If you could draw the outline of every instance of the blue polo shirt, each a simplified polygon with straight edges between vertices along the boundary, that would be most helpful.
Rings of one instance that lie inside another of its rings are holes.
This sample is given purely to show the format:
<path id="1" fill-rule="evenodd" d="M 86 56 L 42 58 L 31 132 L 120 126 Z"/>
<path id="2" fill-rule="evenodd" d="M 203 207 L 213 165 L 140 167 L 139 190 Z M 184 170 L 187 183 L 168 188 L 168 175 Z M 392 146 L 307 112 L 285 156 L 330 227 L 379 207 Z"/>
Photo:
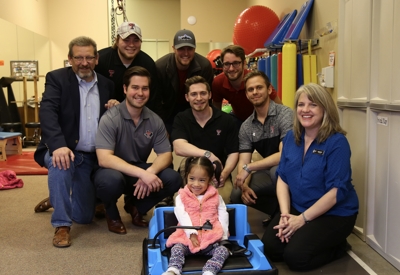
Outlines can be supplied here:
<path id="1" fill-rule="evenodd" d="M 291 205 L 301 213 L 310 207 L 325 194 L 334 187 L 338 188 L 336 204 L 329 210 L 325 213 L 326 215 L 349 216 L 356 214 L 358 211 L 358 198 L 352 182 L 351 175 L 352 173 L 350 159 L 351 153 L 349 144 L 346 138 L 343 134 L 337 133 L 329 137 L 325 142 L 319 143 L 315 140 L 312 143 L 306 153 L 303 161 L 304 145 L 304 132 L 302 136 L 300 145 L 297 145 L 295 141 L 292 129 L 287 134 L 283 140 L 283 148 L 277 173 L 289 187 L 291 198 Z"/>

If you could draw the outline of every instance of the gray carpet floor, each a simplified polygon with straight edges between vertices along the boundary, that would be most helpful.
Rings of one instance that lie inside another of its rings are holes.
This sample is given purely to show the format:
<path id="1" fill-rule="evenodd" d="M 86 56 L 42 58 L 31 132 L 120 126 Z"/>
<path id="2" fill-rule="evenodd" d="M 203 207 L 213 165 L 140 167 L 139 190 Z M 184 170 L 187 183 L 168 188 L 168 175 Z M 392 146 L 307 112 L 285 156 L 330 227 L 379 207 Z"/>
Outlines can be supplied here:
<path id="1" fill-rule="evenodd" d="M 54 230 L 50 223 L 52 209 L 42 213 L 34 213 L 34 207 L 39 201 L 48 196 L 47 183 L 47 176 L 19 176 L 25 183 L 23 188 L 0 191 L 0 274 L 95 274 L 128 274 L 139 275 L 142 268 L 142 242 L 149 230 L 132 226 L 130 216 L 123 209 L 123 199 L 121 198 L 118 204 L 122 219 L 126 226 L 128 231 L 127 235 L 118 235 L 108 231 L 105 219 L 96 219 L 89 225 L 74 224 L 71 230 L 72 246 L 68 248 L 53 248 L 52 241 Z M 300 273 L 303 274 L 358 274 L 363 275 L 368 273 L 355 262 L 349 255 L 318 270 Z M 264 217 L 263 214 L 249 207 L 249 222 L 253 232 L 261 237 L 263 232 L 261 221 Z M 369 247 L 353 235 L 350 242 L 353 246 L 353 251 L 359 255 Z M 281 274 L 299 274 L 291 271 L 282 263 L 275 263 Z M 375 251 L 370 252 L 363 258 L 367 260 L 380 257 Z M 392 268 L 387 272 L 377 274 L 396 274 L 390 264 L 385 264 L 384 268 Z M 145 218 L 150 220 L 152 213 L 148 213 Z"/>
<path id="2" fill-rule="evenodd" d="M 52 209 L 42 213 L 34 213 L 34 206 L 42 199 L 48 196 L 46 176 L 19 176 L 25 183 L 23 188 L 0 191 L 0 215 L 1 219 L 0 234 L 0 246 L 2 252 L 0 256 L 0 274 L 140 274 L 142 255 L 141 247 L 143 239 L 147 236 L 148 230 L 136 227 L 130 223 L 130 216 L 121 210 L 121 217 L 129 232 L 125 235 L 118 235 L 108 231 L 105 219 L 95 220 L 89 225 L 74 224 L 71 229 L 72 247 L 59 249 L 52 246 L 52 241 L 54 230 L 50 223 Z M 122 209 L 123 205 L 118 206 Z"/>

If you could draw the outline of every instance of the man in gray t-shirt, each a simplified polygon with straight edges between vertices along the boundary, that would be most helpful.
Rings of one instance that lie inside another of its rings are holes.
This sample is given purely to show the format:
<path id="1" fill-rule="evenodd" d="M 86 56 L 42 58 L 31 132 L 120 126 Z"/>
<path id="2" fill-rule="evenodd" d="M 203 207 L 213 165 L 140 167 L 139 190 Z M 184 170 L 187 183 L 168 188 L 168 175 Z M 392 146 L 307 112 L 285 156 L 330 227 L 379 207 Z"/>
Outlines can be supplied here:
<path id="1" fill-rule="evenodd" d="M 272 216 L 278 208 L 278 203 L 276 195 L 276 183 L 277 179 L 275 173 L 278 163 L 279 165 L 282 140 L 288 131 L 292 129 L 293 123 L 293 112 L 289 107 L 278 104 L 270 100 L 269 95 L 272 91 L 268 77 L 262 71 L 253 71 L 246 75 L 245 80 L 245 88 L 246 96 L 254 107 L 254 112 L 249 118 L 245 120 L 241 126 L 239 133 L 239 151 L 238 174 L 235 183 L 235 188 L 232 192 L 231 197 L 231 203 L 244 203 Z M 260 160 L 251 162 L 253 153 L 256 150 L 263 158 Z"/>
<path id="2" fill-rule="evenodd" d="M 122 194 L 126 194 L 125 210 L 131 214 L 133 224 L 142 227 L 148 227 L 147 221 L 143 220 L 142 216 L 164 198 L 171 196 L 182 186 L 182 180 L 179 174 L 171 168 L 172 164 L 172 158 L 171 147 L 164 124 L 158 116 L 145 106 L 150 94 L 150 74 L 146 69 L 137 66 L 131 68 L 126 71 L 123 79 L 126 98 L 122 103 L 106 112 L 101 118 L 96 136 L 96 152 L 100 166 L 94 173 L 94 184 L 96 188 L 97 195 L 105 205 L 108 227 L 110 231 L 119 234 L 126 234 L 126 229 L 121 220 L 116 203 Z M 146 162 L 152 150 L 158 155 L 151 164 Z"/>

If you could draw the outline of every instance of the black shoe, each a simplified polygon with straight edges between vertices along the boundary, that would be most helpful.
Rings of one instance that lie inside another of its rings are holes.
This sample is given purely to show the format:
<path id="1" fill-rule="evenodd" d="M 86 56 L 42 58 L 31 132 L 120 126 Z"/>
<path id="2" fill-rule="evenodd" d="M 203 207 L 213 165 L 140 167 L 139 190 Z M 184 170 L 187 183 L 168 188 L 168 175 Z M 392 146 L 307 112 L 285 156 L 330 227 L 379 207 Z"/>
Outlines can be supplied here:
<path id="1" fill-rule="evenodd" d="M 130 214 L 130 210 L 131 206 L 129 203 L 125 202 L 124 207 L 124 211 L 125 209 L 126 213 Z"/>
<path id="2" fill-rule="evenodd" d="M 165 198 L 156 205 L 155 208 L 162 207 L 170 206 L 174 206 L 173 198 L 170 196 Z"/>
<path id="3" fill-rule="evenodd" d="M 124 196 L 124 209 L 126 212 L 126 213 L 130 214 L 132 205 L 134 204 L 133 201 L 133 197 L 125 195 Z"/>
<path id="4" fill-rule="evenodd" d="M 347 239 L 346 241 L 345 250 L 347 251 L 352 250 L 352 246 L 347 242 Z"/>
<path id="5" fill-rule="evenodd" d="M 342 257 L 347 254 L 347 251 L 351 250 L 352 247 L 351 246 L 347 241 L 346 239 L 345 241 L 340 244 L 336 247 L 336 249 L 334 253 L 334 259 L 338 259 Z"/>
<path id="6" fill-rule="evenodd" d="M 100 203 L 102 204 L 97 204 L 95 208 L 95 217 L 98 219 L 102 219 L 106 217 L 106 213 L 105 209 L 104 204 Z"/>

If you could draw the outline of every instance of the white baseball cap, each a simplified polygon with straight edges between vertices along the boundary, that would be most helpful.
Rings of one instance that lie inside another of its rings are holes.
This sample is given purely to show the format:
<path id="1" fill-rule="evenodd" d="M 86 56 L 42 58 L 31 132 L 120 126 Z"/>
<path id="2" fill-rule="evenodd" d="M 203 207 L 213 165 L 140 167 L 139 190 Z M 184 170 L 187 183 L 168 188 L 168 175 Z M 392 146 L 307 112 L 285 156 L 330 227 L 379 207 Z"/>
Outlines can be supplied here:
<path id="1" fill-rule="evenodd" d="M 142 41 L 142 36 L 140 27 L 136 24 L 132 22 L 123 22 L 118 28 L 117 32 L 119 36 L 123 39 L 126 39 L 129 35 L 134 34 Z"/>

